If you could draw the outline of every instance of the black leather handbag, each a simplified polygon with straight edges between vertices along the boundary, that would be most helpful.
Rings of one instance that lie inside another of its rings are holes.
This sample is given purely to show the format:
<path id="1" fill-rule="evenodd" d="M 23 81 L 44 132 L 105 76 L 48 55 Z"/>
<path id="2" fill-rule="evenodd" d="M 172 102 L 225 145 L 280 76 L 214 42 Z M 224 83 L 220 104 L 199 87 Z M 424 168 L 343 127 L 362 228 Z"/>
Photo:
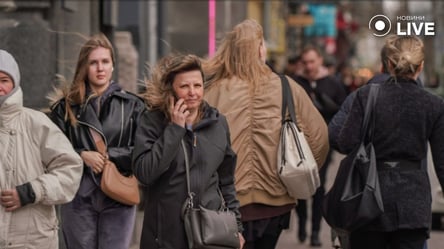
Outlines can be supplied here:
<path id="1" fill-rule="evenodd" d="M 380 189 L 377 170 L 375 152 L 372 141 L 375 116 L 373 113 L 379 88 L 379 85 L 371 85 L 371 87 L 365 111 L 363 123 L 361 127 L 361 141 L 358 147 L 341 161 L 335 180 L 332 187 L 324 197 L 322 210 L 324 218 L 329 225 L 338 232 L 347 234 L 369 223 L 382 214 L 384 210 Z M 368 142 L 365 143 L 366 136 Z"/>
<path id="2" fill-rule="evenodd" d="M 230 249 L 239 248 L 240 244 L 236 215 L 227 208 L 221 192 L 218 191 L 222 201 L 222 207 L 218 210 L 211 210 L 200 206 L 194 209 L 193 198 L 195 194 L 191 192 L 189 170 L 189 163 L 187 150 L 183 140 L 181 141 L 184 152 L 185 158 L 188 198 L 184 204 L 183 213 L 184 225 L 189 247 L 189 249 Z"/>

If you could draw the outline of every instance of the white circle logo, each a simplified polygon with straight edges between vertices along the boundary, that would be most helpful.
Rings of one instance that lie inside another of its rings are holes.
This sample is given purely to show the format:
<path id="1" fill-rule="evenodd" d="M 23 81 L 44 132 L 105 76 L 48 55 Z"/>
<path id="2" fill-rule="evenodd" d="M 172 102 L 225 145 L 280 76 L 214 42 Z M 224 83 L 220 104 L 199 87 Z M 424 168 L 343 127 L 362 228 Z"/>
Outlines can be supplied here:
<path id="1" fill-rule="evenodd" d="M 389 18 L 387 16 L 383 15 L 374 15 L 370 20 L 368 26 L 371 31 L 373 31 L 373 35 L 380 37 L 387 35 L 390 32 L 391 28 L 391 22 Z"/>

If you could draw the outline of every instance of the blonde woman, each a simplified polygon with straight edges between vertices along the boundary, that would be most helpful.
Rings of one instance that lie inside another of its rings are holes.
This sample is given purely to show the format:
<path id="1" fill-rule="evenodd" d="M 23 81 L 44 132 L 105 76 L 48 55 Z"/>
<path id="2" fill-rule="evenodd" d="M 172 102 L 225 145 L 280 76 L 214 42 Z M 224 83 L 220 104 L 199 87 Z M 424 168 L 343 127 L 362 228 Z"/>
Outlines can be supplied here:
<path id="1" fill-rule="evenodd" d="M 288 227 L 290 211 L 295 205 L 296 200 L 289 196 L 285 187 L 279 178 L 277 170 L 277 154 L 281 123 L 282 93 L 280 77 L 271 70 L 266 64 L 266 48 L 261 25 L 253 20 L 245 20 L 234 27 L 232 31 L 228 32 L 218 49 L 214 57 L 206 62 L 204 67 L 208 82 L 206 89 L 205 99 L 226 115 L 231 132 L 231 139 L 234 151 L 238 154 L 238 161 L 235 174 L 237 196 L 240 202 L 240 207 L 244 229 L 244 236 L 246 240 L 245 248 L 250 249 L 256 248 L 271 249 L 275 247 L 282 229 Z M 319 165 L 323 164 L 329 148 L 326 123 L 303 89 L 287 76 L 294 99 L 298 125 L 306 135 L 307 140 Z"/>
<path id="2" fill-rule="evenodd" d="M 73 201 L 61 207 L 62 228 L 67 248 L 72 249 L 85 249 L 98 248 L 117 249 L 128 248 L 132 234 L 135 216 L 135 206 L 129 206 L 118 202 L 105 195 L 100 188 L 100 181 L 103 168 L 107 163 L 115 164 L 122 175 L 132 175 L 131 160 L 132 153 L 134 146 L 135 132 L 140 115 L 145 108 L 143 100 L 132 94 L 124 91 L 112 78 L 112 74 L 114 67 L 114 51 L 110 41 L 102 34 L 91 37 L 83 46 L 80 51 L 73 81 L 69 88 L 58 102 L 52 106 L 51 118 L 59 126 L 69 139 L 83 160 L 84 170 L 80 187 Z M 96 141 L 104 141 L 108 153 L 104 154 L 97 149 Z"/>
<path id="3" fill-rule="evenodd" d="M 444 103 L 442 99 L 426 91 L 418 82 L 418 78 L 424 67 L 424 45 L 421 39 L 415 36 L 391 36 L 386 39 L 384 47 L 388 61 L 387 66 L 390 78 L 379 86 L 379 92 L 376 102 L 373 141 L 377 162 L 379 180 L 384 207 L 384 213 L 374 221 L 360 229 L 351 233 L 350 238 L 351 249 L 396 248 L 422 249 L 428 236 L 431 219 L 431 190 L 426 166 L 423 162 L 427 155 L 427 143 L 430 143 L 436 173 L 442 186 L 444 186 L 444 109 Z M 365 104 L 369 95 L 370 86 L 364 86 L 357 91 L 351 108 L 347 118 L 335 137 L 338 148 L 341 152 L 349 153 L 359 144 L 360 132 L 360 125 L 363 118 Z"/>

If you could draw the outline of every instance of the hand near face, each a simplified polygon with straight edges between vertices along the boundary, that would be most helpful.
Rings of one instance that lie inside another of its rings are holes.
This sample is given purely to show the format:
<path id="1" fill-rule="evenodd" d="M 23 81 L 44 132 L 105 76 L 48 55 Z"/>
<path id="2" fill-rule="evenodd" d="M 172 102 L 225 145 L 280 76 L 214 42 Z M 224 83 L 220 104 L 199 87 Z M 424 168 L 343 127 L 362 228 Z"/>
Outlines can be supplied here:
<path id="1" fill-rule="evenodd" d="M 10 212 L 11 212 L 21 207 L 22 206 L 21 203 L 19 196 L 16 189 L 14 188 L 15 189 L 4 190 L 0 192 L 0 203 L 5 209 L 5 211 Z"/>
<path id="2" fill-rule="evenodd" d="M 175 101 L 175 99 L 172 95 L 170 98 L 170 111 L 171 121 L 176 124 L 182 127 L 185 127 L 186 120 L 190 113 L 188 109 L 187 110 L 188 106 L 185 104 L 184 99 L 180 98 L 179 100 Z"/>

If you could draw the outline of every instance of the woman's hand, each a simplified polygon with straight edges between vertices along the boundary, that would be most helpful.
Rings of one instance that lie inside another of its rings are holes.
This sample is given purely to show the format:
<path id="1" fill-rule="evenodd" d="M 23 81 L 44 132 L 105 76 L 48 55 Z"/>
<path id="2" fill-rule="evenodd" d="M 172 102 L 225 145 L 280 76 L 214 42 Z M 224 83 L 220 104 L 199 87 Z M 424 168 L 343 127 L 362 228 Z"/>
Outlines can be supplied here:
<path id="1" fill-rule="evenodd" d="M 184 99 L 180 99 L 176 101 L 175 100 L 173 96 L 171 96 L 170 99 L 170 111 L 171 121 L 176 124 L 180 126 L 185 128 L 186 119 L 190 114 L 191 113 L 187 110 L 187 106 L 184 102 Z"/>
<path id="2" fill-rule="evenodd" d="M 4 190 L 0 192 L 0 203 L 5 209 L 5 211 L 10 212 L 11 212 L 21 207 L 21 202 L 17 191 L 14 187 L 14 189 Z"/>
<path id="3" fill-rule="evenodd" d="M 104 166 L 107 160 L 107 157 L 98 152 L 94 151 L 82 151 L 80 155 L 85 164 L 91 168 L 95 174 L 97 174 L 103 171 Z"/>
<path id="4" fill-rule="evenodd" d="M 242 234 L 243 233 L 238 233 L 239 235 L 240 245 L 240 249 L 242 249 L 245 243 L 245 240 Z"/>

